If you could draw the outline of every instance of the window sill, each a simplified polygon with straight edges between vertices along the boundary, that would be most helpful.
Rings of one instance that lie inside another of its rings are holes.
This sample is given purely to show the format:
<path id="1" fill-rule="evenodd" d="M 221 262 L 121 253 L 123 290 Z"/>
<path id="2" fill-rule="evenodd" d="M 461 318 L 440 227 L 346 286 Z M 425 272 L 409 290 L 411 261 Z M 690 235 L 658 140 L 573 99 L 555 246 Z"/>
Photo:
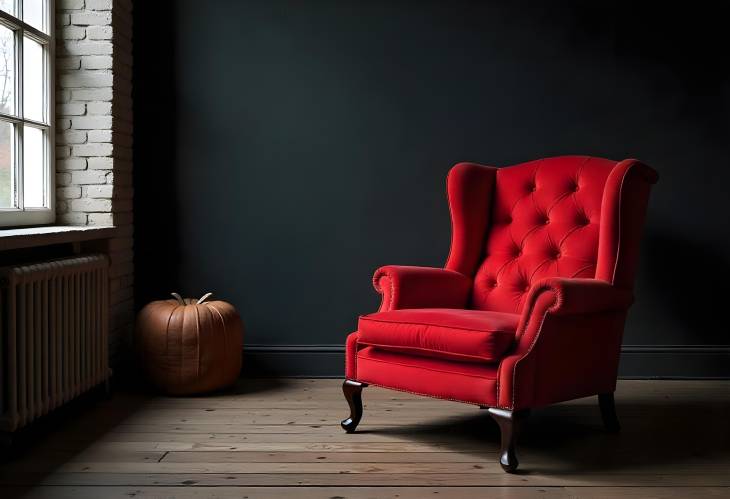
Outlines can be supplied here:
<path id="1" fill-rule="evenodd" d="M 43 226 L 39 227 L 0 229 L 0 251 L 35 247 L 102 239 L 114 237 L 117 228 L 111 226 Z"/>

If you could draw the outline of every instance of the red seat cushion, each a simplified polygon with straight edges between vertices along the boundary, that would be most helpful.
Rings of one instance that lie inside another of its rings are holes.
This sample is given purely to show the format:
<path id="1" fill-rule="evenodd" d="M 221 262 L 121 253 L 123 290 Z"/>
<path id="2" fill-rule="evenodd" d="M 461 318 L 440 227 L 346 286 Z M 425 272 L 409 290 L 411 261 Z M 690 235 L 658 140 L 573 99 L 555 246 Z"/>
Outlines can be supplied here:
<path id="1" fill-rule="evenodd" d="M 359 320 L 359 343 L 373 346 L 380 349 L 462 361 L 494 362 L 500 359 L 513 342 L 519 318 L 518 314 L 498 312 L 457 309 L 400 309 L 361 316 Z"/>

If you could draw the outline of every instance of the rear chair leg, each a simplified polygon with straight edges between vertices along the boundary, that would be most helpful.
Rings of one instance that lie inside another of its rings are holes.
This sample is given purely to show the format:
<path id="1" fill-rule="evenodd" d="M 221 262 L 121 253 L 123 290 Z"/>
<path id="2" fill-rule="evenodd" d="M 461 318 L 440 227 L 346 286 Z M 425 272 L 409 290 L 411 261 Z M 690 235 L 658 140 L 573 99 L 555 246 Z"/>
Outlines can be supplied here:
<path id="1" fill-rule="evenodd" d="M 350 408 L 350 417 L 342 421 L 341 424 L 342 428 L 348 433 L 353 433 L 361 420 L 363 412 L 362 397 L 361 398 L 362 389 L 367 386 L 367 384 L 349 380 L 345 380 L 342 387 L 344 395 Z"/>
<path id="2" fill-rule="evenodd" d="M 616 412 L 615 406 L 614 393 L 598 394 L 598 398 L 601 414 L 605 428 L 609 432 L 614 433 L 620 431 L 620 424 Z"/>
<path id="3" fill-rule="evenodd" d="M 501 445 L 499 457 L 499 461 L 501 466 L 505 472 L 512 473 L 516 471 L 519 464 L 515 451 L 515 445 L 519 433 L 521 422 L 530 414 L 528 410 L 513 411 L 496 408 L 488 408 L 489 413 L 499 426 L 501 433 Z"/>

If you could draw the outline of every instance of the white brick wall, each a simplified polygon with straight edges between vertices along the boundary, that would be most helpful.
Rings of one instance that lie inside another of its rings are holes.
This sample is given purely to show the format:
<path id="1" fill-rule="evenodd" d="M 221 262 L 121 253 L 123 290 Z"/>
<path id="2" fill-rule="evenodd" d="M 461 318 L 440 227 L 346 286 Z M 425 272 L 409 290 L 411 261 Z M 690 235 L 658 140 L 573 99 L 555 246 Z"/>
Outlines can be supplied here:
<path id="1" fill-rule="evenodd" d="M 56 193 L 58 223 L 76 225 L 116 225 L 119 235 L 107 243 L 110 260 L 111 351 L 113 356 L 117 353 L 119 346 L 129 338 L 133 321 L 133 237 L 132 214 L 132 102 L 131 98 L 132 46 L 132 0 L 56 0 L 57 45 L 56 58 L 57 80 L 56 101 L 57 135 Z"/>

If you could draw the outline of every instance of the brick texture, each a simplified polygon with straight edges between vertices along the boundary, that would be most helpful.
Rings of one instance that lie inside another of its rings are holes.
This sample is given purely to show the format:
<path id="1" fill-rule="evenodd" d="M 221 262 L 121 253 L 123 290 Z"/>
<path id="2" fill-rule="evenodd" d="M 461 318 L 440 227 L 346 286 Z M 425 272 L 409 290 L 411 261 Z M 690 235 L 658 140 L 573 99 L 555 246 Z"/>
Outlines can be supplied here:
<path id="1" fill-rule="evenodd" d="M 105 246 L 110 258 L 110 350 L 113 361 L 122 347 L 129 340 L 134 317 L 133 301 L 132 148 L 132 0 L 57 0 L 56 5 L 56 60 L 57 78 L 56 101 L 56 175 L 57 223 L 74 225 L 113 225 L 117 227 L 117 237 L 108 241 Z"/>

